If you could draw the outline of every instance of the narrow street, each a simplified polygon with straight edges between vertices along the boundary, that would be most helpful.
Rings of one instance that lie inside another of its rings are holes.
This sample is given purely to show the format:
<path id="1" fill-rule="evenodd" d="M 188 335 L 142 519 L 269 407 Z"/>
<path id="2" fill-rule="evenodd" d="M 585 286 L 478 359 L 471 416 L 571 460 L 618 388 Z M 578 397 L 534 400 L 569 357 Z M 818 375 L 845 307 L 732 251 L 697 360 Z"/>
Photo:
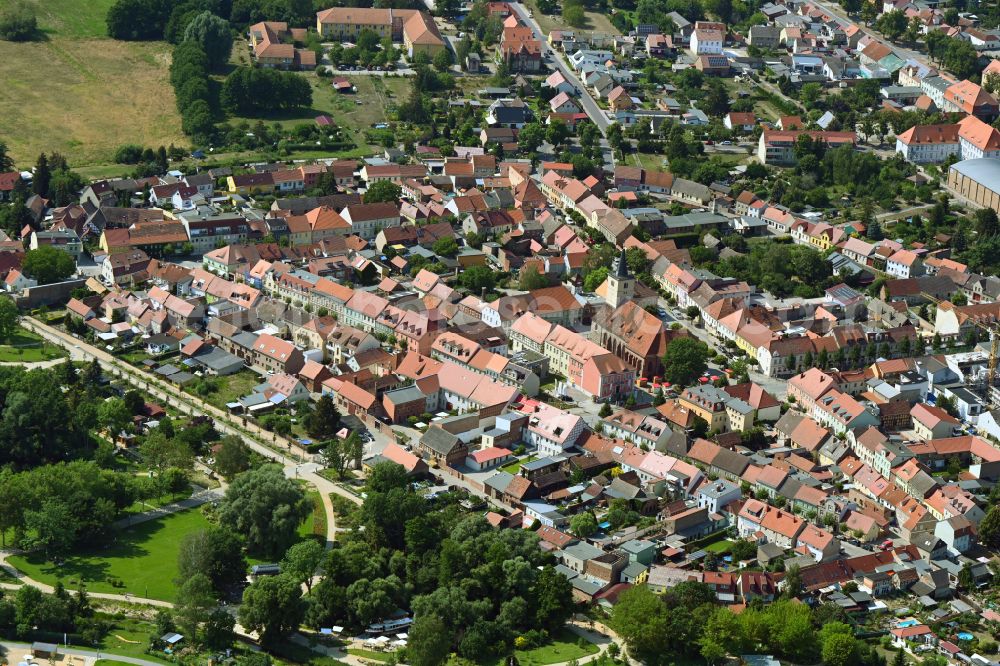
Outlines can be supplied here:
<path id="1" fill-rule="evenodd" d="M 518 2 L 512 2 L 510 5 L 521 21 L 533 31 L 534 37 L 540 41 L 543 58 L 543 63 L 548 63 L 558 69 L 568 81 L 580 91 L 579 95 L 575 97 L 580 103 L 590 119 L 598 127 L 602 135 L 606 135 L 609 127 L 613 123 L 593 98 L 589 90 L 582 82 L 556 51 L 549 46 L 547 38 L 536 21 L 530 16 L 524 6 Z M 601 145 L 604 160 L 605 170 L 613 170 L 615 164 L 613 152 L 606 140 L 602 138 Z"/>
<path id="2" fill-rule="evenodd" d="M 928 56 L 913 49 L 901 46 L 895 43 L 889 41 L 882 35 L 869 26 L 865 26 L 861 21 L 850 18 L 840 5 L 826 1 L 813 0 L 813 4 L 829 14 L 845 22 L 859 25 L 866 31 L 884 41 L 892 50 L 899 57 L 904 60 L 912 60 L 929 67 L 933 66 L 930 61 Z"/>

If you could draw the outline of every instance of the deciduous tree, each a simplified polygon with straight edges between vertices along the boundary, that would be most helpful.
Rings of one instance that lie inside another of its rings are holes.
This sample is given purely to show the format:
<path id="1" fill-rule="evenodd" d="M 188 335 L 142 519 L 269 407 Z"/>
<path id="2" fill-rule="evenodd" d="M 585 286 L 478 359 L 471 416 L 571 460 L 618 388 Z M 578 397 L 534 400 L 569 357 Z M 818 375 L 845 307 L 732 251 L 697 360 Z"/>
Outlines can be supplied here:
<path id="1" fill-rule="evenodd" d="M 195 573 L 181 583 L 178 592 L 178 600 L 174 607 L 176 621 L 180 629 L 189 636 L 197 636 L 201 625 L 209 619 L 212 611 L 216 606 L 215 596 L 212 584 L 208 577 L 202 573 Z"/>
<path id="2" fill-rule="evenodd" d="M 312 590 L 312 578 L 324 556 L 324 549 L 319 543 L 311 539 L 307 539 L 290 547 L 286 552 L 281 562 L 281 570 L 283 574 L 287 574 L 301 583 L 305 583 L 308 590 Z"/>
<path id="3" fill-rule="evenodd" d="M 663 358 L 664 372 L 666 378 L 673 384 L 687 385 L 699 377 L 707 368 L 708 349 L 705 344 L 691 337 L 677 337 L 669 343 Z"/>
<path id="4" fill-rule="evenodd" d="M 398 202 L 401 196 L 401 187 L 397 184 L 387 180 L 382 180 L 374 183 L 368 188 L 363 197 L 365 203 L 394 202 Z"/>
<path id="5" fill-rule="evenodd" d="M 236 475 L 249 469 L 251 458 L 251 450 L 243 440 L 236 436 L 230 435 L 223 438 L 215 455 L 215 470 L 229 481 Z"/>
<path id="6" fill-rule="evenodd" d="M 75 272 L 76 266 L 72 256 L 67 253 L 46 244 L 38 248 L 30 250 L 25 254 L 22 266 L 23 272 L 28 276 L 38 281 L 39 284 L 48 284 L 65 280 Z"/>
<path id="7" fill-rule="evenodd" d="M 0 11 L 0 40 L 19 42 L 29 41 L 37 38 L 38 34 L 37 20 L 34 9 L 25 2 L 12 2 Z"/>
<path id="8" fill-rule="evenodd" d="M 195 16 L 187 26 L 184 32 L 184 41 L 193 41 L 201 45 L 207 55 L 210 66 L 216 68 L 226 63 L 230 56 L 233 44 L 233 34 L 229 22 L 206 10 Z"/>
<path id="9" fill-rule="evenodd" d="M 424 615 L 416 618 L 410 628 L 407 649 L 407 661 L 413 666 L 439 666 L 446 661 L 451 647 L 451 637 L 441 619 L 435 615 Z"/>
<path id="10" fill-rule="evenodd" d="M 207 529 L 198 531 L 185 536 L 181 542 L 178 554 L 178 584 L 200 572 L 208 577 L 218 596 L 222 596 L 230 587 L 237 584 L 245 577 L 246 565 L 242 540 L 230 530 L 222 527 L 214 526 Z"/>
<path id="11" fill-rule="evenodd" d="M 9 339 L 17 327 L 19 319 L 19 311 L 12 298 L 0 297 L 0 339 L 5 340 Z"/>
<path id="12" fill-rule="evenodd" d="M 669 652 L 669 642 L 670 622 L 668 609 L 661 599 L 644 585 L 630 588 L 622 593 L 612 611 L 611 625 L 625 641 L 631 655 L 635 658 L 651 664 L 659 663 L 662 655 Z"/>
<path id="13" fill-rule="evenodd" d="M 219 509 L 220 523 L 245 536 L 248 550 L 252 553 L 274 557 L 280 556 L 296 541 L 298 525 L 309 515 L 310 509 L 303 492 L 295 483 L 285 477 L 279 465 L 265 465 L 237 476 L 229 487 Z"/>
<path id="14" fill-rule="evenodd" d="M 238 615 L 240 624 L 247 629 L 260 633 L 263 644 L 273 644 L 297 629 L 304 615 L 305 610 L 300 585 L 294 578 L 286 575 L 279 575 L 270 577 L 261 577 L 245 590 Z"/>

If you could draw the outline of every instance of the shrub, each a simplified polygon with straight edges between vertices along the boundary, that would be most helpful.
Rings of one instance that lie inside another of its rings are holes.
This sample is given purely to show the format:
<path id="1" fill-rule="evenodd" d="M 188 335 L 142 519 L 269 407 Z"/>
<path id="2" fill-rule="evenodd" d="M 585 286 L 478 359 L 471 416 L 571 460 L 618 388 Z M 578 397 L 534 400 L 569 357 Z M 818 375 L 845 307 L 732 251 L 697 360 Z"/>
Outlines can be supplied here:
<path id="1" fill-rule="evenodd" d="M 142 160 L 143 149 L 141 146 L 133 144 L 125 144 L 118 147 L 114 154 L 114 162 L 122 164 L 137 164 Z"/>
<path id="2" fill-rule="evenodd" d="M 14 2 L 0 12 L 0 39 L 16 42 L 30 41 L 36 38 L 38 34 L 37 21 L 33 8 L 24 2 Z"/>

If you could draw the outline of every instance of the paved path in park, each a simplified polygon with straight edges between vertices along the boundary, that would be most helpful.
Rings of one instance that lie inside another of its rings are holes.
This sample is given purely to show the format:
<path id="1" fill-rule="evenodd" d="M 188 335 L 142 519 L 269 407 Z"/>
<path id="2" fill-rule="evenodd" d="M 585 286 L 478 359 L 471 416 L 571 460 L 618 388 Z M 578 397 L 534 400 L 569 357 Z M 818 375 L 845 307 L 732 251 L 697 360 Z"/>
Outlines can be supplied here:
<path id="1" fill-rule="evenodd" d="M 182 511 L 198 507 L 204 504 L 222 499 L 224 492 L 221 488 L 213 489 L 200 489 L 187 498 L 140 513 L 128 516 L 113 523 L 115 528 L 125 528 L 153 520 Z"/>
<path id="2" fill-rule="evenodd" d="M 7 558 L 12 555 L 22 555 L 22 551 L 0 550 L 0 566 L 6 573 L 20 581 L 20 583 L 0 582 L 0 589 L 15 590 L 26 584 L 36 587 L 43 592 L 50 594 L 55 591 L 52 586 L 30 578 L 12 565 L 7 562 Z M 172 603 L 162 600 L 139 597 L 129 594 L 104 593 L 87 590 L 88 596 L 92 598 L 168 608 L 174 607 Z M 67 590 L 74 591 L 74 588 L 66 586 Z"/>
<path id="3" fill-rule="evenodd" d="M 0 366 L 15 366 L 22 367 L 27 369 L 46 368 L 52 367 L 60 364 L 66 360 L 66 358 L 59 358 L 43 361 L 30 362 L 14 361 L 10 361 L 0 362 Z"/>
<path id="4" fill-rule="evenodd" d="M 110 659 L 140 666 L 163 666 L 162 662 L 156 662 L 139 658 L 88 650 L 59 646 L 58 654 L 81 658 L 70 660 L 70 663 L 80 664 L 81 662 L 86 666 L 90 666 L 99 659 Z M 31 653 L 31 644 L 2 641 L 0 646 L 6 653 L 2 659 L 7 663 L 18 663 L 25 654 Z M 35 657 L 32 662 L 44 666 L 49 666 L 55 663 L 49 660 Z"/>

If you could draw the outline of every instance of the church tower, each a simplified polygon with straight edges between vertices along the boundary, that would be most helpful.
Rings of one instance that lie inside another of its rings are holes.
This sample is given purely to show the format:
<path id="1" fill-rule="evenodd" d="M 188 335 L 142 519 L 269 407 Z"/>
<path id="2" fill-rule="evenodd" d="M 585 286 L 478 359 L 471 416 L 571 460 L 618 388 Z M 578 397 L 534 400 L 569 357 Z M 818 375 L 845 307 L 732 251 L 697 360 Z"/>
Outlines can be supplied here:
<path id="1" fill-rule="evenodd" d="M 630 274 L 627 266 L 625 249 L 622 249 L 620 256 L 615 260 L 607 278 L 607 290 L 606 299 L 609 305 L 614 309 L 633 299 L 635 292 L 635 280 Z"/>

